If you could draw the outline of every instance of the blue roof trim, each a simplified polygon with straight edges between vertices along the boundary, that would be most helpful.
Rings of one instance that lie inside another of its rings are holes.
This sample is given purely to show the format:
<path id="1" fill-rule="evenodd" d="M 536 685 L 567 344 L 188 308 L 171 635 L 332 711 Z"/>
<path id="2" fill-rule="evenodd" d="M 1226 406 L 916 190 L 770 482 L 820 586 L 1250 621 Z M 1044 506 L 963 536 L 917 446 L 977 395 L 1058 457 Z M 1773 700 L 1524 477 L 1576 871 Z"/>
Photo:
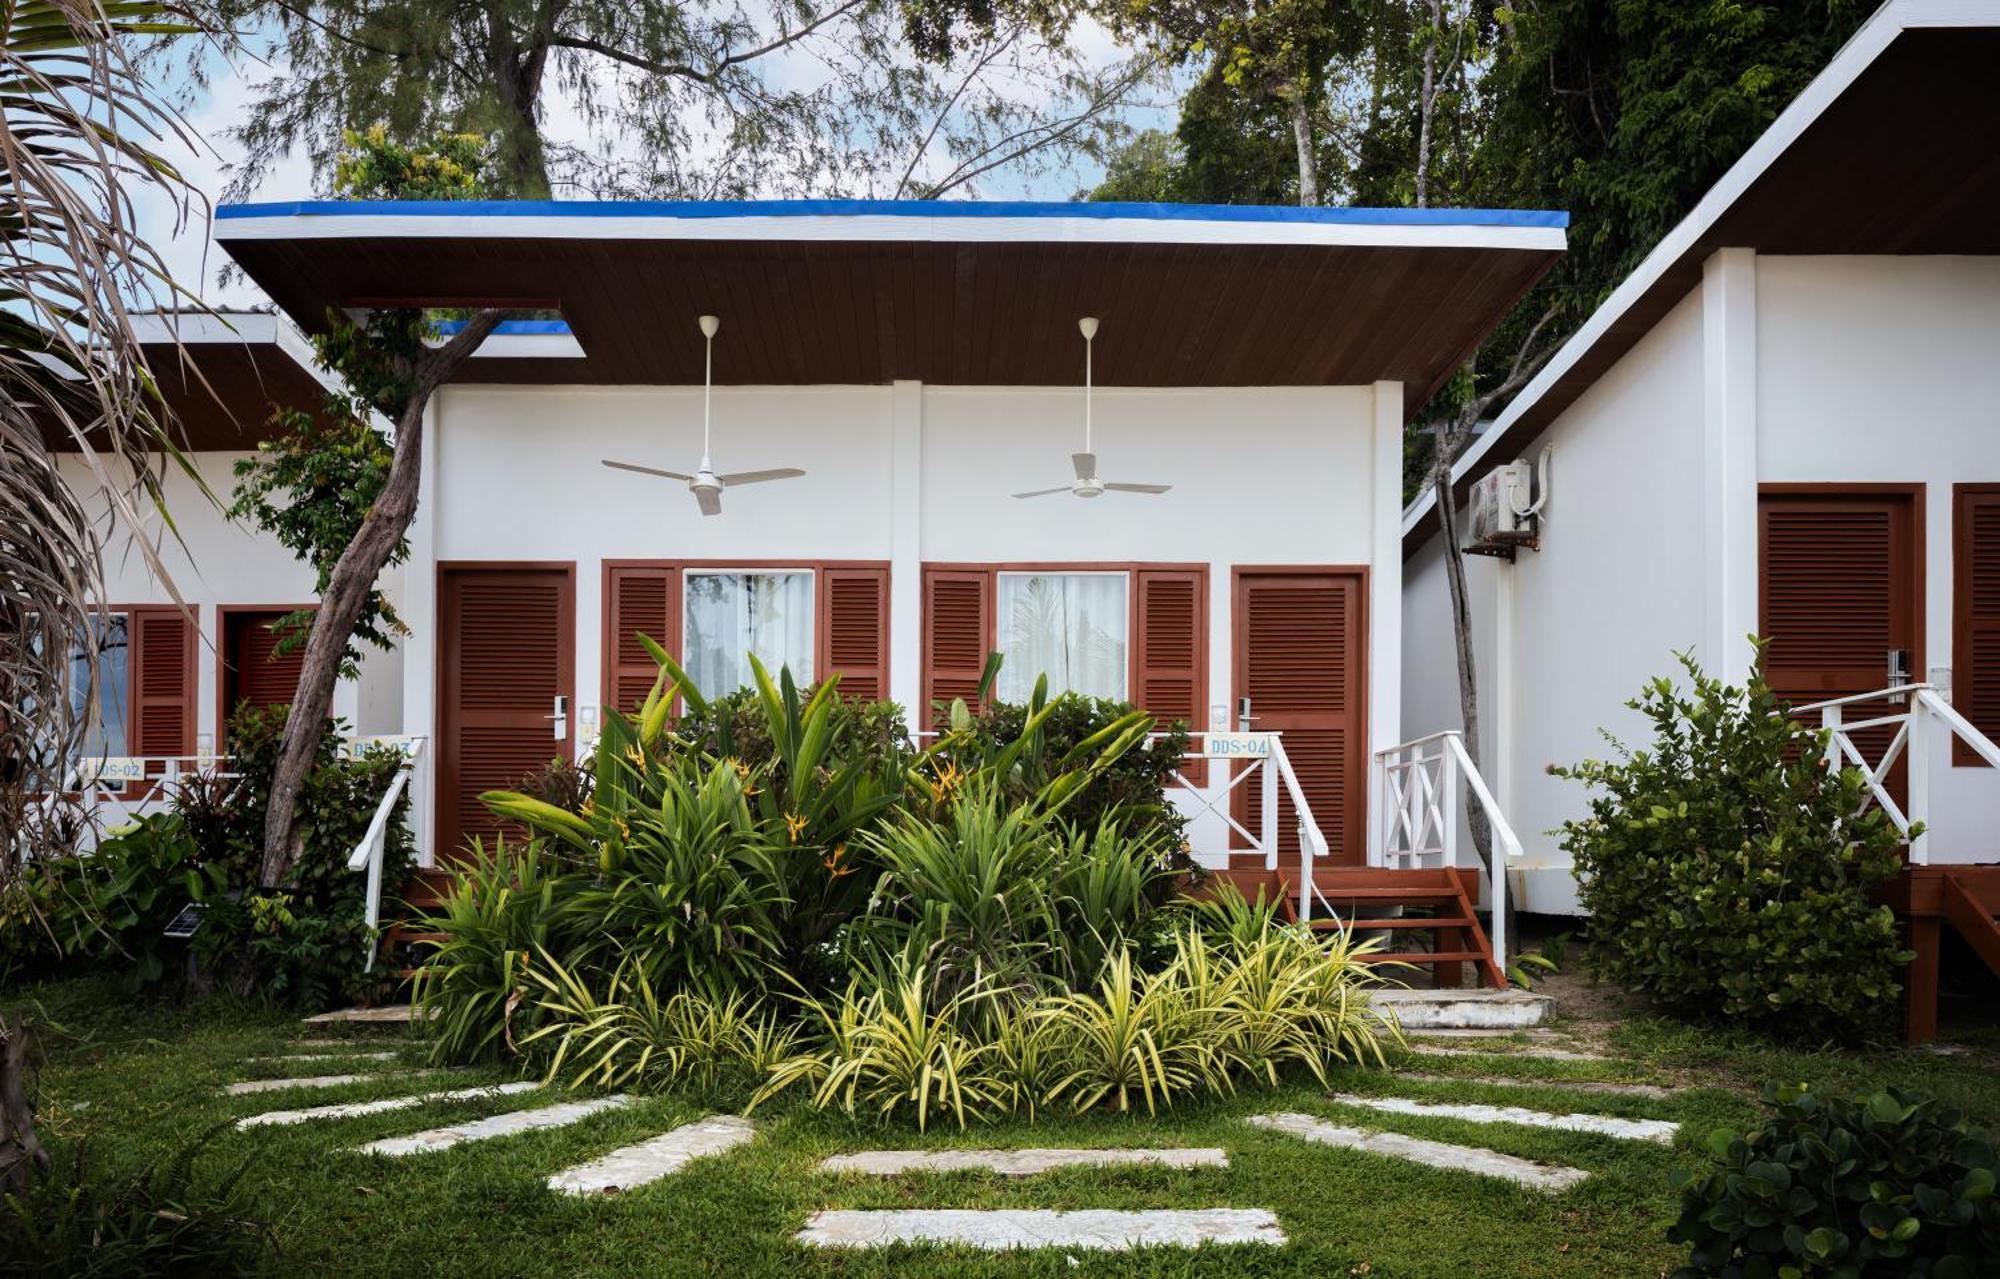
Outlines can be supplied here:
<path id="1" fill-rule="evenodd" d="M 372 216 L 648 218 L 716 218 L 810 216 L 899 216 L 945 218 L 1069 218 L 1278 223 L 1321 225 L 1485 226 L 1564 229 L 1570 216 L 1562 211 L 1425 208 L 1371 208 L 1100 202 L 821 200 L 713 201 L 312 201 L 222 204 L 214 211 L 217 219 L 330 216 Z"/>
<path id="2" fill-rule="evenodd" d="M 566 320 L 502 320 L 492 331 L 492 336 L 511 335 L 571 335 L 572 329 Z M 458 333 L 465 328 L 467 322 L 463 320 L 440 321 L 436 327 L 441 334 L 449 335 Z"/>

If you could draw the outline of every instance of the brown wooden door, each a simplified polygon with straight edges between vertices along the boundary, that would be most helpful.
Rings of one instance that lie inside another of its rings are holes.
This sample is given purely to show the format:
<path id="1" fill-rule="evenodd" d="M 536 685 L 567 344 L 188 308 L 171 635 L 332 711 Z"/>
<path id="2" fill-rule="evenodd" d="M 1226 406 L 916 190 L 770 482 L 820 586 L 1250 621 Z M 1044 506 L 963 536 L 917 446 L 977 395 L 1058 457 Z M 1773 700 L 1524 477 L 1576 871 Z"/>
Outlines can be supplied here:
<path id="1" fill-rule="evenodd" d="M 1238 571 L 1234 593 L 1234 669 L 1236 702 L 1247 695 L 1252 701 L 1252 730 L 1282 732 L 1284 746 L 1336 865 L 1359 865 L 1364 861 L 1366 760 L 1364 591 L 1359 572 L 1279 569 Z M 1254 833 L 1261 827 L 1261 793 L 1254 777 L 1237 788 L 1237 820 Z M 1296 821 L 1290 799 L 1281 788 L 1279 800 L 1280 865 L 1288 865 L 1296 855 Z"/>
<path id="2" fill-rule="evenodd" d="M 1891 651 L 1902 651 L 1909 680 L 1921 679 L 1924 668 L 1920 627 L 1921 549 L 1913 493 L 1907 491 L 1769 490 L 1760 496 L 1760 635 L 1767 639 L 1766 678 L 1776 692 L 1799 705 L 1887 687 Z M 1855 743 L 1871 763 L 1879 761 L 1894 735 L 1892 726 L 1858 731 Z M 1858 703 L 1842 710 L 1846 722 L 1857 722 L 1901 709 L 1884 701 Z M 1891 790 L 1901 799 L 1901 765 L 1893 770 Z"/>
<path id="3" fill-rule="evenodd" d="M 489 843 L 502 826 L 477 798 L 483 791 L 516 788 L 524 777 L 555 757 L 571 757 L 574 740 L 574 577 L 571 568 L 455 567 L 440 570 L 440 638 L 437 834 L 441 860 L 456 856 L 471 837 Z M 558 695 L 568 699 L 566 729 L 559 737 L 551 717 Z"/>
<path id="4" fill-rule="evenodd" d="M 222 647 L 220 681 L 222 715 L 218 725 L 218 738 L 225 737 L 229 718 L 244 703 L 257 708 L 291 704 L 295 698 L 304 658 L 303 642 L 282 654 L 276 651 L 283 636 L 273 627 L 292 610 L 238 609 L 225 609 L 220 617 Z"/>

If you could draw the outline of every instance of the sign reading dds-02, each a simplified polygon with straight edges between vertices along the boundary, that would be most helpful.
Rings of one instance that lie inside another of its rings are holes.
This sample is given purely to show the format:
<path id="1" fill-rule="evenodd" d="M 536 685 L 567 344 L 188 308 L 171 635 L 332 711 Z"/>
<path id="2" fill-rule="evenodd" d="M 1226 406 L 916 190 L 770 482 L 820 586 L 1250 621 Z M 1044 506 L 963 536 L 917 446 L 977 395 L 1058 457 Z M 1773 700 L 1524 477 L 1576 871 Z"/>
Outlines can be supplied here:
<path id="1" fill-rule="evenodd" d="M 1206 758 L 1219 759 L 1247 759 L 1260 760 L 1270 758 L 1273 752 L 1272 745 L 1276 735 L 1269 733 L 1239 732 L 1212 732 L 1205 735 L 1203 753 Z"/>

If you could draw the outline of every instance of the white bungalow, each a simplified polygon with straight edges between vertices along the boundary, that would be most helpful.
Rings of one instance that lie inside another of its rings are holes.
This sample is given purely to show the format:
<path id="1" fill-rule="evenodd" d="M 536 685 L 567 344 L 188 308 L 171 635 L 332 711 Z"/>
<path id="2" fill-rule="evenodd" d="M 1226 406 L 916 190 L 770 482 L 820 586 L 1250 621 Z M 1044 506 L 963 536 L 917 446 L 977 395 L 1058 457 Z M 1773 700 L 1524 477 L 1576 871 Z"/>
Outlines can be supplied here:
<path id="1" fill-rule="evenodd" d="M 915 709 L 974 692 L 986 653 L 1006 654 L 999 696 L 1020 699 L 1042 671 L 1055 688 L 1129 700 L 1200 730 L 1205 756 L 1273 748 L 1272 764 L 1188 767 L 1196 855 L 1209 865 L 1280 877 L 1309 912 L 1380 899 L 1396 883 L 1414 900 L 1457 903 L 1432 922 L 1444 980 L 1465 960 L 1498 979 L 1471 908 L 1478 876 L 1450 873 L 1441 849 L 1422 859 L 1369 799 L 1368 760 L 1403 735 L 1401 471 L 1404 423 L 1564 247 L 1563 214 L 1512 212 L 947 203 L 598 204 L 556 203 L 304 203 L 223 207 L 215 238 L 288 316 L 183 324 L 180 333 L 235 420 L 190 386 L 177 390 L 205 479 L 221 493 L 275 401 L 310 405 L 320 394 L 292 323 L 310 332 L 335 308 L 502 305 L 561 317 L 507 325 L 432 403 L 411 558 L 386 585 L 413 633 L 342 692 L 336 708 L 360 731 L 423 742 L 413 773 L 418 843 L 432 867 L 494 822 L 475 798 L 587 740 L 604 704 L 629 704 L 654 678 L 636 634 L 658 637 L 712 690 L 744 681 L 743 653 Z M 270 663 L 258 622 L 311 599 L 311 577 L 288 553 L 176 485 L 170 494 L 188 554 L 171 553 L 193 628 L 133 558 L 116 564 L 114 590 L 132 625 L 127 721 L 103 753 L 163 762 L 220 751 L 224 708 L 239 698 L 280 700 L 288 675 Z"/>
<path id="2" fill-rule="evenodd" d="M 1621 704 L 1689 648 L 1709 670 L 1740 679 L 1753 656 L 1747 635 L 1768 637 L 1771 683 L 1831 725 L 1878 775 L 1880 798 L 1900 823 L 1927 822 L 1898 895 L 1917 947 L 1911 1034 L 1930 1034 L 1942 918 L 2000 971 L 1999 771 L 2000 703 L 2000 161 L 2000 113 L 1989 80 L 2000 59 L 2000 16 L 1989 2 L 1890 0 L 1618 289 L 1456 465 L 1459 497 L 1483 490 L 1476 549 L 1498 554 L 1470 566 L 1485 771 L 1525 845 L 1515 869 L 1515 899 L 1532 912 L 1575 913 L 1577 890 L 1554 828 L 1583 811 L 1585 795 L 1544 768 L 1604 754 L 1600 726 L 1631 741 L 1644 728 Z M 1404 516 L 1404 672 L 1402 732 L 1411 737 L 1460 726 L 1442 549 L 1428 495 Z"/>

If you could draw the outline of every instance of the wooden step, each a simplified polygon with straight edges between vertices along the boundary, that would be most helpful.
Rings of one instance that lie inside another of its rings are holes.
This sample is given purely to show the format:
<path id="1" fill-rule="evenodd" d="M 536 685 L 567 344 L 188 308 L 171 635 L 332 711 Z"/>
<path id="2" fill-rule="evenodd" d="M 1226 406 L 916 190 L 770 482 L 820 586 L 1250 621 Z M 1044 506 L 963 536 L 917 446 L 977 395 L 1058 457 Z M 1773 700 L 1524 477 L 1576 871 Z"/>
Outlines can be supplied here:
<path id="1" fill-rule="evenodd" d="M 1991 908 L 1981 900 L 1955 875 L 1946 874 L 1943 886 L 1943 903 L 1945 917 L 1991 971 L 2000 975 L 2000 924 L 1996 924 Z"/>
<path id="2" fill-rule="evenodd" d="M 1463 951 L 1411 952 L 1376 952 L 1351 956 L 1357 962 L 1368 964 L 1400 964 L 1421 965 L 1445 962 L 1461 962 L 1490 963 L 1489 957 L 1484 951 L 1468 950 Z"/>
<path id="3" fill-rule="evenodd" d="M 1453 899 L 1460 896 L 1459 890 L 1453 886 L 1430 887 L 1419 886 L 1403 887 L 1379 887 L 1343 889 L 1320 886 L 1317 891 L 1318 896 L 1328 901 L 1379 901 L 1397 903 L 1429 903 Z"/>

